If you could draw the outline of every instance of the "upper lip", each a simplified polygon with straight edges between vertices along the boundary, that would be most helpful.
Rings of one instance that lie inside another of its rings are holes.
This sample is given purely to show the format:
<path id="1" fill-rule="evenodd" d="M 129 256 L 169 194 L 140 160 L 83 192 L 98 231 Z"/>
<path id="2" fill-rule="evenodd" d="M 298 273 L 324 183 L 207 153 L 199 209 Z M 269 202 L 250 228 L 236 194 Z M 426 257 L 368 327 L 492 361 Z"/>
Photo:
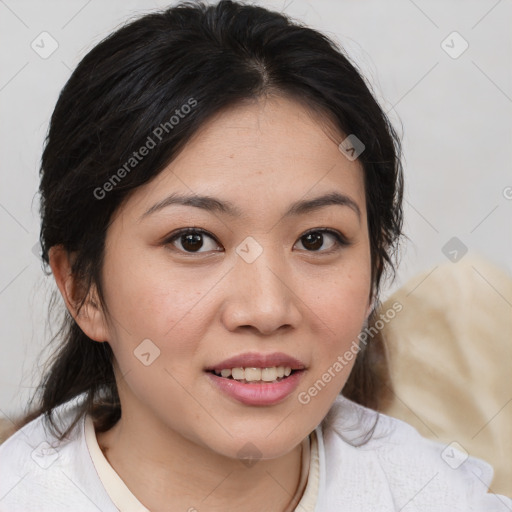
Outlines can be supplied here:
<path id="1" fill-rule="evenodd" d="M 254 367 L 255 368 L 266 368 L 283 366 L 285 367 L 289 367 L 293 370 L 300 370 L 305 368 L 305 365 L 299 360 L 284 353 L 278 352 L 267 354 L 263 354 L 251 352 L 237 355 L 205 368 L 206 371 L 219 371 L 223 369 L 240 368 Z"/>

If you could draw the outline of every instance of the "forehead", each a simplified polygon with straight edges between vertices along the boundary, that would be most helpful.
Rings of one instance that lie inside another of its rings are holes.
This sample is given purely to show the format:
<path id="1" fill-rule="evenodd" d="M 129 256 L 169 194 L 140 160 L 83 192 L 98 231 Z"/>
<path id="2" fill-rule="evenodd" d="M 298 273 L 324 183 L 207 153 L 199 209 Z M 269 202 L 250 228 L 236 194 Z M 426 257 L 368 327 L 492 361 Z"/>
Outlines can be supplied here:
<path id="1" fill-rule="evenodd" d="M 176 158 L 138 194 L 137 207 L 138 212 L 165 198 L 169 193 L 208 195 L 228 200 L 236 205 L 240 216 L 248 218 L 259 212 L 260 217 L 265 212 L 282 212 L 291 202 L 336 191 L 348 196 L 356 202 L 363 213 L 365 209 L 363 171 L 360 162 L 347 159 L 337 146 L 346 136 L 333 130 L 331 125 L 320 116 L 316 116 L 292 98 L 272 97 L 245 103 L 223 111 L 212 118 L 191 138 Z"/>

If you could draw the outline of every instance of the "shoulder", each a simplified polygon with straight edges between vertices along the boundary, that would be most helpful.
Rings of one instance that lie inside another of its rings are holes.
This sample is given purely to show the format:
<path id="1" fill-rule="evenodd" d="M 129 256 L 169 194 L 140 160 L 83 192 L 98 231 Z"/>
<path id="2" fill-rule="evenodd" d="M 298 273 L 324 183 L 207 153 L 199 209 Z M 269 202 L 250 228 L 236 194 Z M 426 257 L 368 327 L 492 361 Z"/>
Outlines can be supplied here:
<path id="1" fill-rule="evenodd" d="M 40 466 L 49 463 L 51 448 L 56 449 L 60 444 L 54 436 L 48 432 L 44 417 L 41 415 L 11 435 L 0 447 L 0 489 L 3 490 L 6 480 L 15 473 L 23 473 L 30 472 L 34 465 Z"/>
<path id="2" fill-rule="evenodd" d="M 391 505 L 401 509 L 409 505 L 423 511 L 463 511 L 472 510 L 483 512 L 512 510 L 512 499 L 487 493 L 493 476 L 493 469 L 489 464 L 462 451 L 453 445 L 432 441 L 421 436 L 413 427 L 402 421 L 367 409 L 339 395 L 321 425 L 324 445 L 326 471 L 332 474 L 326 476 L 334 493 L 343 478 L 348 478 L 355 487 L 352 492 L 373 493 L 377 502 L 387 499 Z M 366 484 L 360 484 L 361 479 L 372 480 L 372 484 L 363 490 Z M 382 506 L 378 510 L 388 510 Z M 344 465 L 346 470 L 339 468 Z"/>
<path id="3" fill-rule="evenodd" d="M 109 508 L 109 501 L 95 471 L 84 439 L 84 416 L 80 417 L 65 439 L 59 440 L 46 423 L 44 416 L 39 416 L 12 435 L 0 447 L 0 511 L 19 512 L 37 511 L 42 512 L 54 512 L 68 510 L 72 504 L 76 512 L 94 509 L 88 496 L 94 496 L 94 503 L 106 511 L 116 510 Z M 64 428 L 70 425 L 77 418 L 75 408 L 71 402 L 55 409 L 55 417 L 59 426 Z"/>
<path id="4" fill-rule="evenodd" d="M 50 448 L 59 449 L 79 438 L 79 425 L 75 426 L 66 440 L 60 441 L 50 429 L 45 417 L 41 415 L 33 420 L 11 435 L 0 446 L 0 475 L 8 471 L 29 469 L 35 463 L 40 466 L 48 463 L 51 452 Z M 58 426 L 62 428 L 68 427 L 75 416 L 74 408 L 69 403 L 54 409 L 54 417 Z"/>

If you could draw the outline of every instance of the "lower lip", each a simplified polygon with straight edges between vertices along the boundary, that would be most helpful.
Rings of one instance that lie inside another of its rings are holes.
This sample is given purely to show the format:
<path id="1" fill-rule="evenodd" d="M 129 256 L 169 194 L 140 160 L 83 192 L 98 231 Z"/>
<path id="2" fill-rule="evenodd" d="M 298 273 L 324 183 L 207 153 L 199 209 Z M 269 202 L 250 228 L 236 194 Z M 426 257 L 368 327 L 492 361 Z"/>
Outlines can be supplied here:
<path id="1" fill-rule="evenodd" d="M 273 405 L 282 401 L 290 395 L 297 387 L 302 377 L 304 370 L 294 372 L 289 376 L 281 381 L 273 383 L 264 383 L 260 384 L 248 383 L 242 383 L 235 380 L 222 377 L 207 371 L 208 376 L 218 388 L 229 396 L 246 405 Z"/>

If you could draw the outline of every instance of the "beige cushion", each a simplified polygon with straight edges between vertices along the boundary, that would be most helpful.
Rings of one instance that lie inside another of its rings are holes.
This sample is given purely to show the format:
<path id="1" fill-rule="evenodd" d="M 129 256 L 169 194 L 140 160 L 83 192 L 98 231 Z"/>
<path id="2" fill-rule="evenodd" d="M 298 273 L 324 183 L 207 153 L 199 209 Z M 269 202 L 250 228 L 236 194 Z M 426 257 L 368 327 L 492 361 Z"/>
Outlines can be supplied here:
<path id="1" fill-rule="evenodd" d="M 389 360 L 392 386 L 391 401 L 382 412 L 412 424 L 424 436 L 445 443 L 457 442 L 470 454 L 488 461 L 495 468 L 495 477 L 491 486 L 492 492 L 512 496 L 512 277 L 486 260 L 465 255 L 458 263 L 447 262 L 413 278 L 389 298 L 382 306 L 383 312 L 398 300 L 404 307 L 383 329 Z"/>

